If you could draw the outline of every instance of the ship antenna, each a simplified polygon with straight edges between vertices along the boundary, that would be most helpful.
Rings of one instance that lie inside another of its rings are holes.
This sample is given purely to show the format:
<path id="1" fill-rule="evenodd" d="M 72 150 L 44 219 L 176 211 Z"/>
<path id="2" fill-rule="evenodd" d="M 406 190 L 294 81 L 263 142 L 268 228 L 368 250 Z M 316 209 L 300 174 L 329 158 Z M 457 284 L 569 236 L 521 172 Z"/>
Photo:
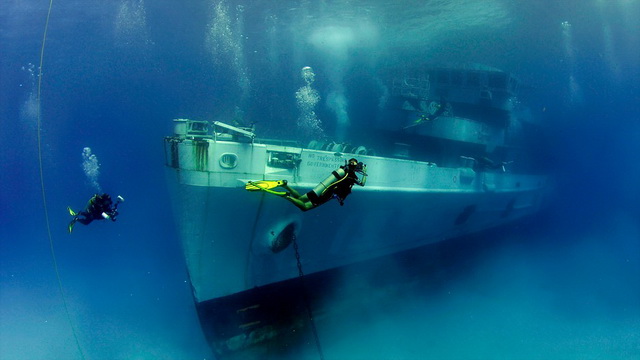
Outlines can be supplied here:
<path id="1" fill-rule="evenodd" d="M 79 342 L 75 327 L 71 318 L 58 267 L 54 247 L 51 231 L 50 222 L 48 213 L 45 188 L 43 170 L 41 131 L 41 88 L 43 73 L 42 74 L 44 53 L 48 27 L 52 8 L 53 0 L 50 0 L 44 29 L 42 42 L 38 72 L 37 101 L 37 135 L 38 151 L 39 173 L 46 227 L 50 246 L 50 252 L 57 280 L 59 290 L 64 306 L 66 317 L 71 328 L 75 343 L 81 359 L 86 359 Z"/>

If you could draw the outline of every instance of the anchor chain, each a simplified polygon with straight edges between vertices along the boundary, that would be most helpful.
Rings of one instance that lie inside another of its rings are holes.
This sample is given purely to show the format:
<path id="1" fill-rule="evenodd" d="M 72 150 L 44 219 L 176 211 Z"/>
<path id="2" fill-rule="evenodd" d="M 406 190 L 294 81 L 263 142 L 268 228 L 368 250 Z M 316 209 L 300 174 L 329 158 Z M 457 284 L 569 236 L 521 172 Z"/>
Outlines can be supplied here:
<path id="1" fill-rule="evenodd" d="M 324 360 L 324 357 L 314 319 L 304 280 L 304 274 L 300 258 L 300 256 L 295 234 L 294 233 L 292 237 L 293 246 L 295 253 L 296 260 L 299 273 L 299 277 L 302 288 L 302 293 L 305 305 L 310 322 L 311 327 L 312 331 L 319 354 L 321 360 Z"/>

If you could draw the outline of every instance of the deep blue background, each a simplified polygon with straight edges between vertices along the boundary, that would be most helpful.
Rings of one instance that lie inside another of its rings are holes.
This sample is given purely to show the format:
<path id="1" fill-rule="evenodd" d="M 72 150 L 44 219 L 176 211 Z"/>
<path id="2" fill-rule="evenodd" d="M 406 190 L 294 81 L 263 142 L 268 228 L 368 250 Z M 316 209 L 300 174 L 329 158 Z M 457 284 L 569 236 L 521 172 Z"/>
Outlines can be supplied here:
<path id="1" fill-rule="evenodd" d="M 444 249 L 441 255 L 457 259 L 448 263 L 430 251 L 424 256 L 455 266 L 426 276 L 443 285 L 436 289 L 398 293 L 362 285 L 352 299 L 386 297 L 355 316 L 319 328 L 327 358 L 548 358 L 640 358 L 640 173 L 637 154 L 640 149 L 640 25 L 640 2 L 632 0 L 586 1 L 326 1 L 322 2 L 290 1 L 115 1 L 54 1 L 46 40 L 41 93 L 42 168 L 51 232 L 71 319 L 87 359 L 189 359 L 212 358 L 198 327 L 164 181 L 162 137 L 171 134 L 171 119 L 181 117 L 206 120 L 228 120 L 239 107 L 263 136 L 297 137 L 295 92 L 303 83 L 299 73 L 302 66 L 313 66 L 321 99 L 316 110 L 329 137 L 337 127 L 328 94 L 342 87 L 354 135 L 365 133 L 379 113 L 380 74 L 403 65 L 481 63 L 515 73 L 532 88 L 522 95 L 548 131 L 542 154 L 559 181 L 553 203 L 543 214 L 516 227 L 491 233 L 478 244 Z M 37 132 L 37 74 L 48 2 L 6 0 L 0 6 L 0 289 L 0 357 L 4 359 L 79 359 L 58 286 L 50 254 L 39 171 Z M 66 235 L 67 205 L 80 209 L 94 191 L 82 170 L 82 148 L 90 147 L 101 163 L 99 182 L 106 192 L 126 196 L 118 222 L 79 226 L 72 235 Z M 345 277 L 345 289 L 362 277 Z M 312 345 L 307 356 L 316 359 Z"/>

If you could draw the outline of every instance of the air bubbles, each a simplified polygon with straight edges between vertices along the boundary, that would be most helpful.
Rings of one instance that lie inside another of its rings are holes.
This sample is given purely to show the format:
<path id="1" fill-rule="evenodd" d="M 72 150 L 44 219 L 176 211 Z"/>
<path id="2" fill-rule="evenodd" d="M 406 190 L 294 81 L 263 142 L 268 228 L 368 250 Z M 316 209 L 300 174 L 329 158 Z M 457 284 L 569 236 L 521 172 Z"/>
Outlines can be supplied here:
<path id="1" fill-rule="evenodd" d="M 315 107 L 320 100 L 320 94 L 311 86 L 315 79 L 315 74 L 310 66 L 306 66 L 301 69 L 300 75 L 306 84 L 296 92 L 296 99 L 300 114 L 298 118 L 298 125 L 307 135 L 311 135 L 316 138 L 322 137 L 323 135 L 322 123 L 318 118 L 315 111 Z"/>
<path id="2" fill-rule="evenodd" d="M 315 79 L 315 74 L 310 66 L 306 66 L 301 69 L 301 75 L 303 79 L 309 87 L 314 81 Z"/>
<path id="3" fill-rule="evenodd" d="M 98 193 L 102 192 L 101 187 L 99 184 L 98 179 L 100 172 L 99 170 L 100 166 L 98 159 L 94 153 L 93 155 L 90 147 L 83 148 L 82 157 L 83 160 L 82 165 L 85 174 L 90 184 Z"/>
<path id="4" fill-rule="evenodd" d="M 26 72 L 31 76 L 37 76 L 36 71 L 36 67 L 34 64 L 30 63 L 29 62 L 26 66 L 22 66 L 21 69 L 22 71 Z"/>
<path id="5" fill-rule="evenodd" d="M 241 100 L 246 100 L 249 96 L 250 89 L 251 85 L 249 77 L 249 73 L 244 56 L 244 41 L 249 37 L 244 35 L 244 15 L 245 8 L 241 5 L 235 6 L 235 21 L 232 21 L 229 8 L 224 0 L 219 2 L 214 6 L 208 26 L 205 41 L 207 49 L 213 61 L 217 67 L 222 68 L 226 67 L 230 68 L 235 75 L 237 84 L 241 92 Z"/>
<path id="6" fill-rule="evenodd" d="M 118 13 L 115 20 L 114 31 L 116 45 L 125 48 L 136 48 L 143 52 L 149 49 L 147 48 L 154 44 L 150 37 L 147 24 L 147 19 L 144 0 L 123 0 L 120 5 Z"/>
<path id="7" fill-rule="evenodd" d="M 27 92 L 24 100 L 20 108 L 20 120 L 32 128 L 35 128 L 37 123 L 37 118 L 39 111 L 39 102 L 37 97 L 36 84 L 36 80 L 39 76 L 39 68 L 32 63 L 20 67 L 25 77 L 24 81 L 19 86 Z"/>

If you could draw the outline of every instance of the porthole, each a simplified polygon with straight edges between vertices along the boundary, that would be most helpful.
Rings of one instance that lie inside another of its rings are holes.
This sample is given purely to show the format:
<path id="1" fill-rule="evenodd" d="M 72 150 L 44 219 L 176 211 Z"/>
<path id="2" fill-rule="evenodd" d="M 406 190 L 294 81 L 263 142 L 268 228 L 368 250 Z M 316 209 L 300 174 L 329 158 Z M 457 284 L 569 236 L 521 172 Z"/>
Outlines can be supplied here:
<path id="1" fill-rule="evenodd" d="M 238 157 L 236 154 L 232 153 L 224 153 L 220 156 L 219 163 L 222 168 L 228 169 L 232 169 L 236 167 L 238 163 Z"/>

